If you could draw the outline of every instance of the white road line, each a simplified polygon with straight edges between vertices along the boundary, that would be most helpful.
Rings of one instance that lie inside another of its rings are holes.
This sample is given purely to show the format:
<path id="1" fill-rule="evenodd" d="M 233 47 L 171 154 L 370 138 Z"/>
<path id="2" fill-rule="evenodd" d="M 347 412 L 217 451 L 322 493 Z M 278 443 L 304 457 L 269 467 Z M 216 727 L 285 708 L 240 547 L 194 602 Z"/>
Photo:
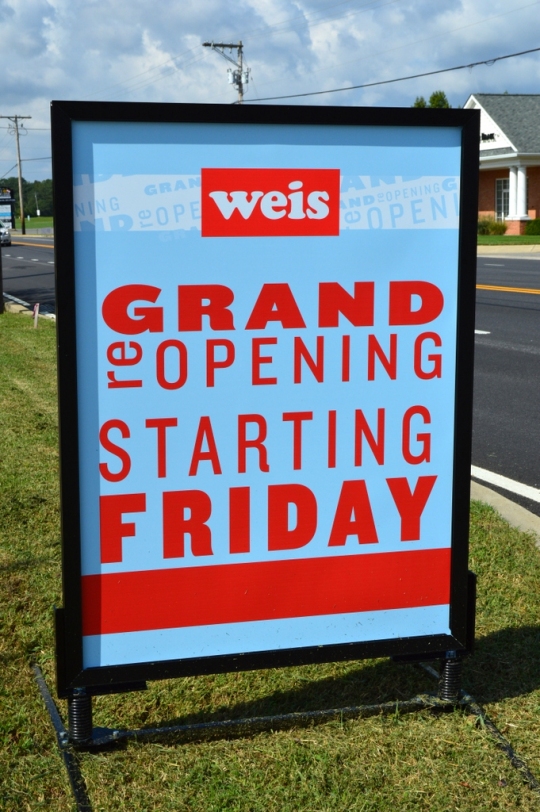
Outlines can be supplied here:
<path id="1" fill-rule="evenodd" d="M 32 261 L 40 262 L 39 261 L 39 259 L 33 258 Z"/>
<path id="2" fill-rule="evenodd" d="M 29 308 L 33 306 L 29 304 L 29 303 L 25 301 L 13 296 L 8 294 L 5 292 L 3 292 L 3 296 L 13 302 L 27 307 Z"/>
<path id="3" fill-rule="evenodd" d="M 504 264 L 488 263 L 484 263 L 484 266 L 495 267 L 505 267 L 505 265 Z"/>
<path id="4" fill-rule="evenodd" d="M 48 264 L 53 264 L 54 266 L 54 261 L 48 261 L 47 265 Z"/>
<path id="5" fill-rule="evenodd" d="M 482 335 L 487 335 L 492 334 L 490 333 L 492 332 L 483 330 L 475 329 L 475 334 Z"/>
<path id="6" fill-rule="evenodd" d="M 18 260 L 22 260 L 25 258 L 21 256 L 22 257 L 17 257 Z"/>
<path id="7" fill-rule="evenodd" d="M 540 502 L 540 489 L 523 484 L 506 477 L 475 466 L 471 466 L 471 475 L 475 478 L 529 499 L 536 502 Z"/>

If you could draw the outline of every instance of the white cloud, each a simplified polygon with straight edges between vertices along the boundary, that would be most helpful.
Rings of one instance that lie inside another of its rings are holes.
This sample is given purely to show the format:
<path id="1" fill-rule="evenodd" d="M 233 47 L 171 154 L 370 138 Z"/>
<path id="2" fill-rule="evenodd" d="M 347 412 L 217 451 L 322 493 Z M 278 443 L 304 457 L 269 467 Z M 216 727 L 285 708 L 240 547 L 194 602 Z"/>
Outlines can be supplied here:
<path id="1" fill-rule="evenodd" d="M 51 99 L 75 99 L 177 102 L 233 102 L 235 89 L 227 83 L 225 60 L 200 45 L 205 40 L 243 41 L 252 76 L 247 98 L 296 93 L 375 82 L 481 60 L 538 46 L 536 35 L 540 0 L 517 0 L 512 5 L 505 0 L 353 0 L 241 0 L 232 4 L 217 0 L 185 0 L 181 3 L 164 2 L 150 5 L 147 0 L 0 0 L 0 18 L 3 34 L 2 115 L 31 115 L 27 136 L 20 142 L 24 160 L 49 156 L 49 103 Z M 417 95 L 428 96 L 435 89 L 444 89 L 454 106 L 463 104 L 471 92 L 537 93 L 540 79 L 540 56 L 533 54 L 493 65 L 372 88 L 301 99 L 297 103 L 410 106 Z M 6 172 L 15 161 L 14 139 L 0 128 L 0 172 Z M 50 162 L 26 161 L 23 174 L 29 179 L 50 177 Z"/>

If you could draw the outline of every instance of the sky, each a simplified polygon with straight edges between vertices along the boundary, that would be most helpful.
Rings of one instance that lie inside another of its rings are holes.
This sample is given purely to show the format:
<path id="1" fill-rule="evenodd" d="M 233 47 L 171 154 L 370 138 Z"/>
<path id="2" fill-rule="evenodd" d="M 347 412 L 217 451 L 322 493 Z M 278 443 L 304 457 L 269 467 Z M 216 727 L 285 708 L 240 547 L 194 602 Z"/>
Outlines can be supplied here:
<path id="1" fill-rule="evenodd" d="M 152 3 L 141 0 L 0 0 L 3 64 L 0 97 L 0 116 L 28 115 L 20 142 L 24 177 L 30 181 L 51 177 L 49 104 L 52 99 L 166 102 L 233 103 L 238 96 L 227 80 L 228 63 L 220 54 L 202 46 L 203 41 L 244 42 L 244 59 L 251 72 L 245 100 L 252 105 L 259 98 L 326 90 L 380 81 L 481 61 L 540 46 L 540 0 L 274 0 L 187 0 Z M 293 99 L 286 103 L 349 106 L 411 106 L 418 94 L 427 97 L 435 90 L 444 90 L 453 107 L 462 106 L 471 93 L 537 93 L 540 89 L 540 52 L 464 70 L 368 88 Z M 0 174 L 5 177 L 16 174 L 16 144 L 7 119 L 0 119 Z"/>

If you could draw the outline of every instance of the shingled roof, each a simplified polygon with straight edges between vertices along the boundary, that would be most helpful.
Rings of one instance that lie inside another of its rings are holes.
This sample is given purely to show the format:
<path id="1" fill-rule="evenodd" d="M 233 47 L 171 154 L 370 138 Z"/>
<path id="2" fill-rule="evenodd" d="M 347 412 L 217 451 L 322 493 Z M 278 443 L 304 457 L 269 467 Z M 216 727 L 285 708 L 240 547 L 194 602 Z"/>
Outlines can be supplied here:
<path id="1" fill-rule="evenodd" d="M 473 94 L 474 97 L 497 124 L 508 138 L 514 145 L 518 153 L 533 153 L 540 154 L 540 94 Z"/>

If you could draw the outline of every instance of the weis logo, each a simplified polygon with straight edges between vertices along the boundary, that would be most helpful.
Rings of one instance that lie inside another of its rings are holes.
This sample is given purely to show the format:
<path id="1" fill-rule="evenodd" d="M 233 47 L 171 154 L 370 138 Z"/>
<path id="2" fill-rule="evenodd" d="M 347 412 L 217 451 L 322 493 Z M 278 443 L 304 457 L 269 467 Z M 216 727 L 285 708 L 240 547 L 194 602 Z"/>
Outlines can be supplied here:
<path id="1" fill-rule="evenodd" d="M 202 214 L 202 237 L 339 236 L 340 169 L 219 169 L 203 168 L 201 172 Z"/>

